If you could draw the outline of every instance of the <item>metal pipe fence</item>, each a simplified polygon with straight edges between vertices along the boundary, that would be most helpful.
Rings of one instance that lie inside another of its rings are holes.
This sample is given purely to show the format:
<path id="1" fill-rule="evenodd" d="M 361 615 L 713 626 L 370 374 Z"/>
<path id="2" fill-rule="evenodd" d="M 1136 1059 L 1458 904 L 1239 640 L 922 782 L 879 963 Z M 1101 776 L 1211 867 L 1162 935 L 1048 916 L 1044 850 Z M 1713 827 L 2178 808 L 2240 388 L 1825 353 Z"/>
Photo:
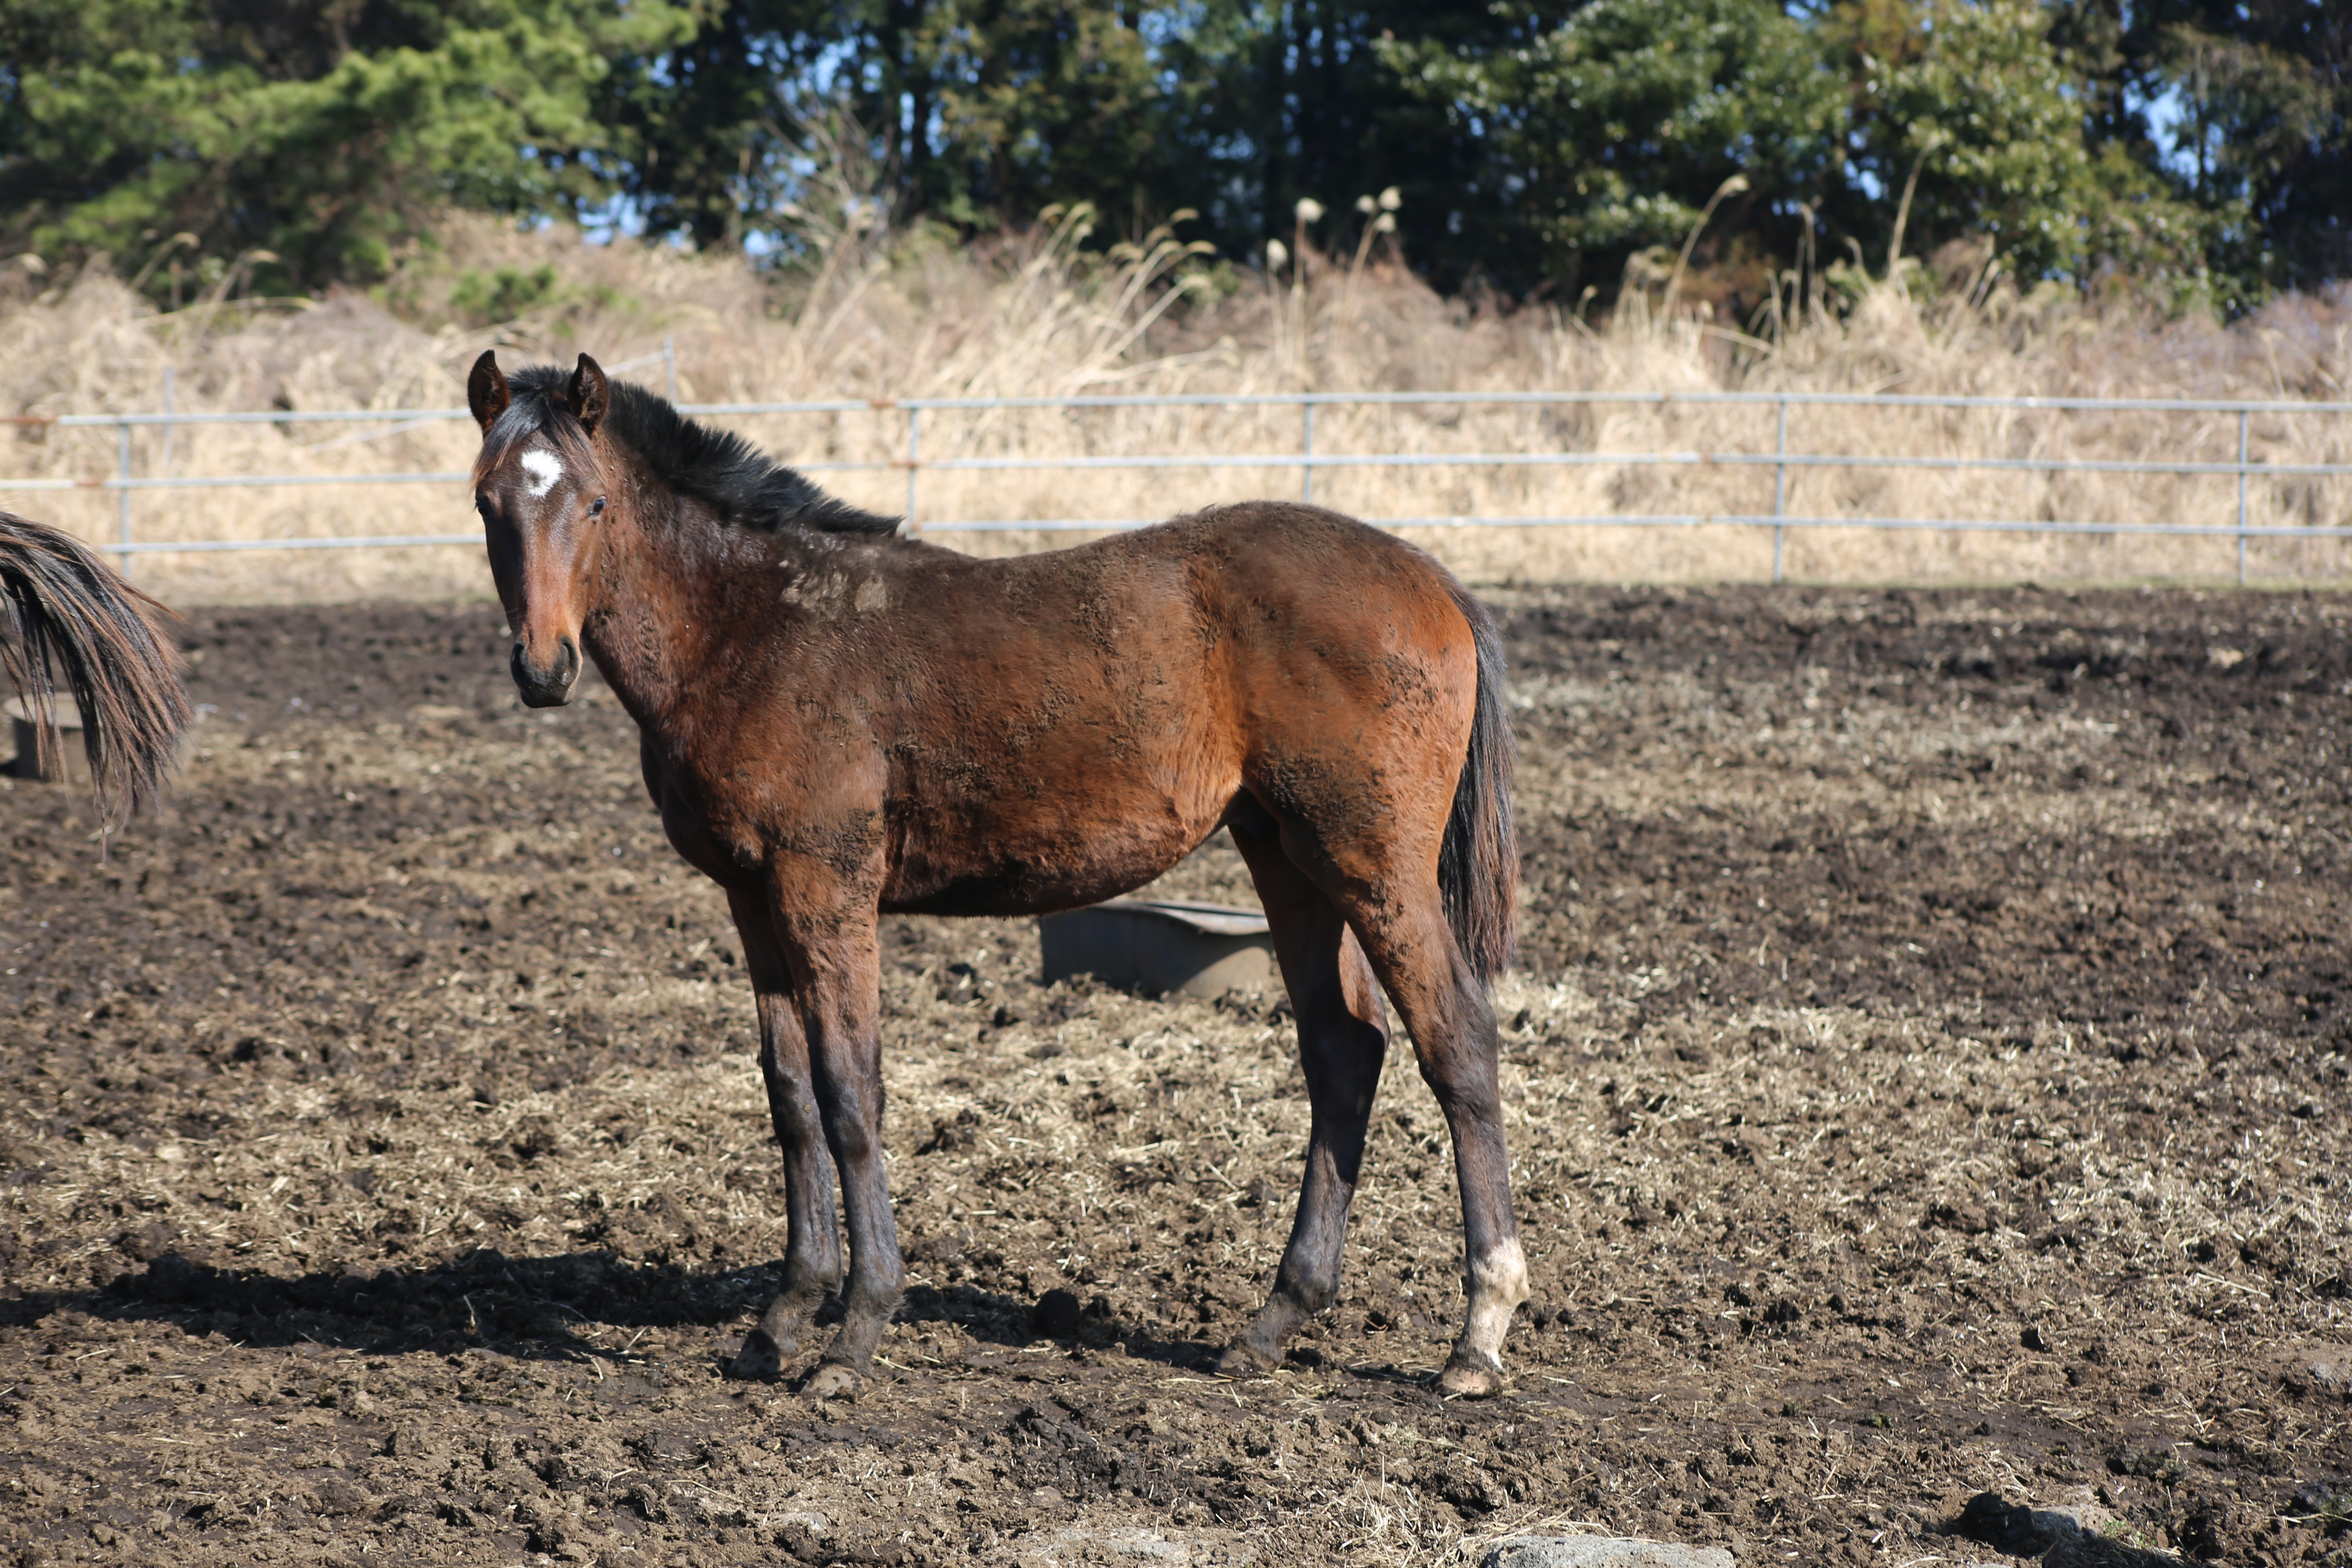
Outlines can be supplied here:
<path id="1" fill-rule="evenodd" d="M 2352 414 L 2352 402 L 1999 396 L 1803 392 L 1626 392 L 1553 391 L 1086 395 L 1070 396 L 924 397 L 682 404 L 681 412 L 703 417 L 876 414 L 903 419 L 902 456 L 878 460 L 815 460 L 793 464 L 806 473 L 904 472 L 907 527 L 922 533 L 1109 531 L 1145 526 L 1158 518 L 923 519 L 919 479 L 926 472 L 1035 470 L 1296 469 L 1301 500 L 1313 500 L 1318 471 L 1347 469 L 1648 468 L 1771 468 L 1771 511 L 1372 517 L 1383 528 L 1750 527 L 1771 530 L 1773 581 L 1781 581 L 1784 540 L 1790 530 L 1863 530 L 2109 536 L 2234 537 L 2240 582 L 2246 580 L 2248 542 L 2260 539 L 2352 539 L 2352 527 L 2252 522 L 2248 490 L 2252 479 L 2338 479 L 2352 475 L 2352 463 L 2255 460 L 2250 440 L 2255 417 L 2294 419 Z M 279 550 L 383 549 L 478 543 L 478 532 L 211 540 L 138 540 L 131 498 L 143 491 L 463 483 L 464 471 L 300 474 L 135 475 L 131 432 L 160 426 L 168 455 L 173 431 L 192 426 L 373 426 L 312 445 L 311 451 L 342 448 L 471 416 L 465 409 L 434 408 L 174 412 L 168 380 L 159 412 L 0 417 L 17 426 L 115 430 L 115 473 L 103 477 L 0 479 L 0 493 L 95 489 L 118 493 L 117 539 L 96 547 L 125 560 L 143 554 Z M 1790 472 L 1810 468 L 2236 477 L 2235 521 L 2183 521 L 1800 514 L 1786 510 Z M 1749 405 L 1775 411 L 1773 449 L 1623 451 L 1587 449 L 1450 452 L 1332 452 L 1316 447 L 1316 411 L 1341 407 L 1672 406 Z M 2168 416 L 2236 416 L 2236 460 L 2092 458 L 1801 451 L 1789 448 L 1789 411 L 1811 407 Z M 921 438 L 925 413 L 1178 408 L 1244 410 L 1297 408 L 1300 436 L 1296 451 L 923 457 Z M 676 352 L 667 342 L 662 353 L 611 367 L 616 373 L 660 363 L 675 395 Z"/>

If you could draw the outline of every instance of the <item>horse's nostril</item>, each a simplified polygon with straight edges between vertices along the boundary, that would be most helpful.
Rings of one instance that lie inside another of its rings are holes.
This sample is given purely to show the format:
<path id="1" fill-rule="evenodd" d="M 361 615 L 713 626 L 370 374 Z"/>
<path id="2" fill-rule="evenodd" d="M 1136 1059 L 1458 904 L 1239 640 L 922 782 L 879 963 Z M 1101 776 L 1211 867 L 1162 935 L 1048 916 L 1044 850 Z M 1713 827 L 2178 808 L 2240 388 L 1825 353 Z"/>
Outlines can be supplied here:
<path id="1" fill-rule="evenodd" d="M 527 639 L 518 637 L 511 647 L 510 666 L 517 683 L 529 690 L 567 690 L 575 681 L 583 665 L 576 642 L 568 636 L 562 637 L 546 659 L 535 658 Z"/>

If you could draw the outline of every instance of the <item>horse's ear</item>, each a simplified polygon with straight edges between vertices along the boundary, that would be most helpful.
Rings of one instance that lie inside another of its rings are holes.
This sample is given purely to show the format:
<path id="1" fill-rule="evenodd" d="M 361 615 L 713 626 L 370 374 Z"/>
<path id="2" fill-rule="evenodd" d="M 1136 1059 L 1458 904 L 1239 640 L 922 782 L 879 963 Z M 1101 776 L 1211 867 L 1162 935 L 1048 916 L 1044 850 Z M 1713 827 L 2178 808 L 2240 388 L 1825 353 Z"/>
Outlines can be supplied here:
<path id="1" fill-rule="evenodd" d="M 486 351 L 474 363 L 468 377 L 467 393 L 470 410 L 485 433 L 508 406 L 510 398 L 508 384 L 497 364 L 494 351 Z"/>
<path id="2" fill-rule="evenodd" d="M 566 389 L 565 400 L 587 434 L 593 437 L 609 408 L 610 394 L 608 382 L 600 366 L 587 354 L 582 353 Z"/>

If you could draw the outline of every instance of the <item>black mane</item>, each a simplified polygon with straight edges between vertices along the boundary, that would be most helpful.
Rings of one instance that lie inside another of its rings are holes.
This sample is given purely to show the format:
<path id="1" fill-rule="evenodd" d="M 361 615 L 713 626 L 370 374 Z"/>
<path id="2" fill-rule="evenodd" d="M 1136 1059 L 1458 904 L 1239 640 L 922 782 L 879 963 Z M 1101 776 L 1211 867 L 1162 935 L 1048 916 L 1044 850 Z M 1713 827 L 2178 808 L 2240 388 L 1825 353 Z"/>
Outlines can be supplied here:
<path id="1" fill-rule="evenodd" d="M 866 511 L 828 495 L 800 472 L 766 456 L 741 437 L 683 416 L 670 402 L 633 383 L 610 381 L 610 405 L 604 426 L 615 442 L 631 449 L 670 488 L 705 501 L 730 524 L 768 531 L 796 525 L 833 533 L 887 535 L 897 531 L 898 520 Z M 572 373 L 556 366 L 531 366 L 509 377 L 510 408 L 493 428 L 493 444 L 501 448 L 532 432 L 545 433 L 562 446 L 580 437 L 579 426 L 558 395 Z"/>

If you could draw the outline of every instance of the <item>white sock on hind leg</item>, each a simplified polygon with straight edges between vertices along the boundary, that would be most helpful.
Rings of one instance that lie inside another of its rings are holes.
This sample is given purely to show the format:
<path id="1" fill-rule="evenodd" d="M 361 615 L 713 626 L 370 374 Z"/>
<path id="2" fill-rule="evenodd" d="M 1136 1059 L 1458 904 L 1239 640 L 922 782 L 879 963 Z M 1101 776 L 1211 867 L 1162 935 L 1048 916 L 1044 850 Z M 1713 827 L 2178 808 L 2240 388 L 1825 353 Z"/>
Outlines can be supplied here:
<path id="1" fill-rule="evenodd" d="M 1468 1304 L 1462 1343 L 1499 1364 L 1499 1354 L 1514 1309 L 1529 1296 L 1524 1254 L 1516 1237 L 1499 1243 L 1468 1263 L 1466 1287 Z"/>

